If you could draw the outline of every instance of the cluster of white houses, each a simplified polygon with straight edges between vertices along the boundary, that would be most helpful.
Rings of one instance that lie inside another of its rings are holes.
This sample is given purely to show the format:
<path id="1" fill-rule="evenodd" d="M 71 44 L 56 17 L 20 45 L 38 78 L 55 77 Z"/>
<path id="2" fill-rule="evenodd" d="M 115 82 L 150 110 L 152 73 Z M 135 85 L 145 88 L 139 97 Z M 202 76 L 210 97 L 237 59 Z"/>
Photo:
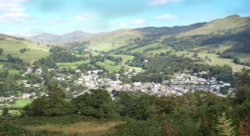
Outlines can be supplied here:
<path id="1" fill-rule="evenodd" d="M 218 80 L 217 82 L 215 78 L 208 79 L 200 78 L 194 74 L 182 73 L 175 73 L 172 78 L 172 79 L 168 81 L 164 81 L 163 83 L 145 82 L 134 82 L 130 84 L 126 84 L 119 80 L 119 74 L 116 75 L 117 80 L 112 80 L 108 78 L 104 78 L 99 76 L 98 72 L 104 72 L 101 70 L 93 70 L 82 74 L 80 70 L 75 70 L 76 73 L 80 74 L 79 78 L 74 79 L 73 84 L 85 86 L 86 90 L 73 90 L 72 93 L 73 97 L 76 97 L 86 92 L 91 89 L 97 89 L 101 87 L 105 87 L 105 89 L 111 93 L 115 93 L 121 91 L 138 91 L 147 93 L 153 95 L 160 96 L 173 95 L 171 94 L 177 95 L 181 95 L 190 91 L 195 91 L 202 90 L 211 92 L 221 96 L 220 90 L 223 86 L 229 88 L 229 94 L 232 89 L 230 83 L 226 83 Z M 27 93 L 18 97 L 14 96 L 8 97 L 0 97 L 0 105 L 7 101 L 12 101 L 16 99 L 25 99 L 30 98 L 34 99 L 37 98 L 36 93 Z M 65 74 L 59 73 L 53 78 L 59 81 L 72 81 L 73 74 Z M 33 69 L 35 68 L 28 68 L 28 69 L 23 76 L 27 74 L 32 72 L 40 76 L 43 72 L 41 68 Z M 26 88 L 33 87 L 40 87 L 44 83 L 38 84 L 29 84 L 27 80 L 23 80 L 20 84 L 23 84 Z M 126 72 L 127 76 L 130 77 L 136 73 Z M 66 88 L 66 92 L 70 90 L 70 88 Z"/>
<path id="2" fill-rule="evenodd" d="M 212 92 L 218 95 L 221 95 L 220 90 L 222 87 L 226 87 L 229 89 L 229 93 L 232 89 L 230 83 L 226 83 L 221 81 L 216 81 L 215 77 L 210 79 L 209 80 L 188 74 L 182 73 L 175 73 L 171 80 L 170 81 L 166 81 L 162 83 L 146 82 L 134 82 L 130 84 L 125 84 L 120 81 L 118 77 L 117 80 L 113 80 L 106 78 L 100 78 L 97 73 L 98 72 L 90 72 L 86 75 L 82 75 L 77 81 L 79 84 L 78 80 L 79 81 L 85 85 L 88 89 L 96 89 L 101 87 L 105 87 L 109 92 L 120 91 L 138 91 L 147 93 L 152 95 L 163 96 L 174 94 L 175 95 L 181 95 L 190 91 L 197 91 L 202 90 Z M 119 74 L 116 75 L 119 77 Z"/>

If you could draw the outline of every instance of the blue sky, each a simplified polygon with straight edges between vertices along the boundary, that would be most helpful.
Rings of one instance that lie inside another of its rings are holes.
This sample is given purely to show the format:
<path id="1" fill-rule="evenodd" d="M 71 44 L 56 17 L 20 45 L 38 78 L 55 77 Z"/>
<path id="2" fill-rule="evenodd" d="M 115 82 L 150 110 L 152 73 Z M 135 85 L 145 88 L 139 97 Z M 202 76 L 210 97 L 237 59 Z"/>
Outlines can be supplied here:
<path id="1" fill-rule="evenodd" d="M 0 33 L 3 33 L 19 35 L 34 35 L 46 32 L 57 34 L 61 34 L 78 30 L 92 33 L 112 31 L 114 30 L 121 29 L 133 28 L 151 26 L 165 26 L 186 25 L 199 22 L 209 21 L 214 19 L 221 18 L 231 15 L 236 14 L 243 16 L 250 16 L 250 0 L 0 0 Z"/>

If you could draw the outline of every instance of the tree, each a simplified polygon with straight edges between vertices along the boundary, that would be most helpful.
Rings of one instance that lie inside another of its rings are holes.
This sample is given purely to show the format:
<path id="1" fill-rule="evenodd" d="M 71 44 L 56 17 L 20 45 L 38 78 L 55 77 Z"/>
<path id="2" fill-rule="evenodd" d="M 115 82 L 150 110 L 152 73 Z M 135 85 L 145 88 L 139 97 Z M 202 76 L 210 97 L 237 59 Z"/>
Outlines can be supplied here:
<path id="1" fill-rule="evenodd" d="M 5 107 L 2 112 L 2 116 L 8 116 L 9 115 L 9 111 L 8 108 Z"/>
<path id="2" fill-rule="evenodd" d="M 56 87 L 55 88 L 51 88 L 49 96 L 44 96 L 40 98 L 34 100 L 31 105 L 26 106 L 24 109 L 24 110 L 27 115 L 34 116 L 58 116 L 70 114 L 74 112 L 74 109 L 72 105 L 68 102 L 64 100 L 65 94 L 62 90 Z"/>
<path id="3" fill-rule="evenodd" d="M 51 86 L 53 87 L 49 87 L 49 97 L 56 99 L 64 99 L 66 95 L 64 91 L 60 88 L 56 86 L 57 87 Z"/>
<path id="4" fill-rule="evenodd" d="M 192 57 L 194 58 L 198 58 L 199 57 L 198 52 L 194 52 L 194 53 Z"/>
<path id="5" fill-rule="evenodd" d="M 232 122 L 229 118 L 228 120 L 225 113 L 222 113 L 222 115 L 218 117 L 218 122 L 217 126 L 218 134 L 220 136 L 236 136 L 235 126 L 232 125 Z"/>
<path id="6" fill-rule="evenodd" d="M 241 120 L 239 124 L 238 135 L 239 136 L 248 136 L 249 134 L 249 132 L 248 131 L 250 126 L 249 125 L 249 120 L 245 118 Z"/>
<path id="7" fill-rule="evenodd" d="M 250 98 L 250 72 L 248 71 L 242 71 L 244 72 L 240 74 L 236 79 L 234 85 L 235 83 L 235 102 L 240 103 L 240 104 L 247 99 Z"/>
<path id="8" fill-rule="evenodd" d="M 3 53 L 3 49 L 1 47 L 0 49 L 0 55 L 4 54 Z"/>
<path id="9" fill-rule="evenodd" d="M 233 60 L 234 63 L 239 64 L 241 63 L 239 58 L 235 57 Z"/>
<path id="10" fill-rule="evenodd" d="M 117 105 L 119 105 L 119 112 L 121 116 L 125 116 L 131 118 L 139 119 L 144 120 L 151 116 L 150 115 L 151 106 L 153 105 L 153 101 L 152 97 L 148 95 L 143 93 L 139 94 L 136 94 L 128 92 L 121 92 L 116 99 L 117 99 Z"/>
<path id="11" fill-rule="evenodd" d="M 100 118 L 112 117 L 116 116 L 115 107 L 115 106 L 109 93 L 105 90 L 101 89 L 96 89 L 98 90 L 91 90 L 90 93 L 87 93 L 76 98 L 72 100 L 73 105 L 75 105 L 78 114 Z"/>

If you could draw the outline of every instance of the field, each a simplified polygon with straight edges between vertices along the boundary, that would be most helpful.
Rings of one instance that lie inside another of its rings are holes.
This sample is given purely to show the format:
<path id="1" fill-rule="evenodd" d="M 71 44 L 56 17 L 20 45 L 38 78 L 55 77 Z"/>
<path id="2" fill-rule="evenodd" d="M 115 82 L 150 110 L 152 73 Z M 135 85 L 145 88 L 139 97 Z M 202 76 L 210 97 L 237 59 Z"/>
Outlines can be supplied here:
<path id="1" fill-rule="evenodd" d="M 181 56 L 192 58 L 194 57 L 192 57 L 195 51 L 196 52 L 197 52 L 198 57 L 199 57 L 206 61 L 204 61 L 200 63 L 207 64 L 213 66 L 218 65 L 220 66 L 227 65 L 231 66 L 234 72 L 240 72 L 243 68 L 250 69 L 250 67 L 237 64 L 234 63 L 232 59 L 221 58 L 217 53 L 219 52 L 223 52 L 232 47 L 232 45 L 228 44 L 225 44 L 217 46 L 210 45 L 212 46 L 206 46 L 198 48 L 196 48 L 191 51 L 179 51 L 175 52 L 176 55 Z M 209 51 L 213 51 L 215 53 L 209 53 Z M 250 59 L 247 57 L 245 57 L 245 59 Z M 206 58 L 210 59 L 211 60 L 206 60 Z"/>
<path id="2" fill-rule="evenodd" d="M 19 110 L 18 110 L 20 108 L 22 108 L 29 104 L 31 104 L 32 100 L 30 99 L 18 99 L 20 100 L 16 100 L 14 104 L 9 105 L 8 107 L 10 110 L 9 109 L 9 113 L 13 118 L 13 116 L 16 117 L 21 115 L 21 111 Z M 2 114 L 2 110 L 0 110 L 0 117 Z M 17 108 L 19 108 L 17 109 L 16 108 Z"/>
<path id="3" fill-rule="evenodd" d="M 100 136 L 108 134 L 117 131 L 116 126 L 126 123 L 126 121 L 114 119 L 100 119 L 78 115 L 66 115 L 68 116 L 48 117 L 29 117 L 21 118 L 23 117 L 7 118 L 2 118 L 0 117 L 2 119 L 0 122 L 0 126 L 4 124 L 10 124 L 15 126 L 19 128 L 22 128 L 28 130 L 32 132 L 52 132 L 58 135 L 55 136 L 67 135 L 88 136 Z"/>
<path id="4" fill-rule="evenodd" d="M 11 108 L 22 108 L 29 104 L 31 104 L 32 100 L 30 99 L 19 99 L 21 100 L 16 100 L 14 104 L 10 105 Z"/>
<path id="5" fill-rule="evenodd" d="M 220 58 L 218 55 L 214 54 L 203 53 L 199 53 L 199 56 L 204 59 L 207 56 L 210 60 L 211 58 L 211 61 L 207 61 L 202 63 L 208 64 L 212 66 L 218 65 L 220 66 L 227 65 L 231 66 L 234 72 L 238 72 L 242 70 L 244 68 L 250 69 L 249 68 L 249 67 L 237 64 L 234 63 L 232 59 L 228 59 Z"/>
<path id="6" fill-rule="evenodd" d="M 1 47 L 4 51 L 4 53 L 6 53 L 10 54 L 14 56 L 17 56 L 26 62 L 31 63 L 32 63 L 40 58 L 45 57 L 49 55 L 48 48 L 43 45 L 34 44 L 34 43 L 23 40 L 5 39 L 7 40 L 0 40 L 0 49 Z M 21 49 L 25 49 L 23 48 L 30 49 L 29 51 L 23 53 L 23 55 L 20 51 Z"/>
<path id="7" fill-rule="evenodd" d="M 138 72 L 142 71 L 142 69 L 138 67 L 133 67 L 123 64 L 124 65 L 118 64 L 115 63 L 115 62 L 108 60 L 103 61 L 105 62 L 97 62 L 97 66 L 98 65 L 108 71 L 112 73 L 115 72 L 119 72 L 122 67 L 126 68 L 124 69 L 134 70 Z"/>
<path id="8" fill-rule="evenodd" d="M 9 74 L 13 75 L 17 75 L 21 72 L 17 70 L 12 69 L 14 70 L 8 70 Z"/>
<path id="9" fill-rule="evenodd" d="M 8 111 L 12 118 L 13 117 L 17 117 L 21 115 L 21 114 L 20 110 L 10 110 Z M 0 118 L 2 115 L 2 110 L 0 110 Z"/>
<path id="10" fill-rule="evenodd" d="M 122 60 L 126 62 L 129 61 L 133 60 L 134 58 L 134 56 L 130 55 L 112 55 L 113 57 L 120 58 L 118 57 L 122 58 Z"/>
<path id="11" fill-rule="evenodd" d="M 130 40 L 142 37 L 141 33 L 139 33 L 134 31 L 126 30 L 117 30 L 119 31 L 114 31 L 110 33 L 101 34 L 97 36 L 93 39 L 90 39 L 90 41 L 92 41 L 88 48 L 90 50 L 94 50 L 99 51 L 106 52 L 117 49 L 123 47 L 127 46 L 129 40 Z"/>
<path id="12" fill-rule="evenodd" d="M 124 123 L 121 121 L 107 121 L 103 122 L 97 121 L 89 121 L 85 122 L 81 122 L 70 124 L 63 125 L 49 124 L 38 126 L 26 126 L 25 128 L 32 131 L 44 131 L 44 130 L 52 132 L 62 132 L 63 134 L 70 135 L 77 135 L 96 136 L 100 136 L 106 134 L 110 132 L 115 131 L 114 127 L 118 125 Z"/>
<path id="13" fill-rule="evenodd" d="M 105 51 L 105 52 L 115 49 L 117 49 L 123 46 L 121 45 L 114 45 L 111 43 L 99 43 L 99 44 L 92 46 L 91 45 L 91 50 L 100 51 Z"/>
<path id="14" fill-rule="evenodd" d="M 97 62 L 97 66 L 98 65 L 103 68 L 111 72 L 118 72 L 121 68 L 122 67 L 117 64 L 115 64 L 115 62 L 108 60 L 103 61 L 105 62 Z"/>

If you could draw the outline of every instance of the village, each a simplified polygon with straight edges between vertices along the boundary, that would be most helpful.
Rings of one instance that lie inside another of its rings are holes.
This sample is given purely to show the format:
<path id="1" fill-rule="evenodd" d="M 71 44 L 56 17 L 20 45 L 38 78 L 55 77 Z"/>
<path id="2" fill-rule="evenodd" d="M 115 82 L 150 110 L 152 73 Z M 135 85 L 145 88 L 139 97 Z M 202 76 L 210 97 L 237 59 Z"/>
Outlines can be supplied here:
<path id="1" fill-rule="evenodd" d="M 67 73 L 60 73 L 59 70 L 53 69 L 48 69 L 48 71 L 58 72 L 53 78 L 59 82 L 70 81 L 73 79 L 73 84 L 84 87 L 81 89 L 73 90 L 69 87 L 65 88 L 65 92 L 71 93 L 73 98 L 77 97 L 85 93 L 89 92 L 89 90 L 94 89 L 103 88 L 109 92 L 113 96 L 121 91 L 142 92 L 152 95 L 157 96 L 180 95 L 189 92 L 199 91 L 201 90 L 210 92 L 223 97 L 231 93 L 233 89 L 230 84 L 231 83 L 226 83 L 222 81 L 218 81 L 213 77 L 209 79 L 205 79 L 197 76 L 197 75 L 202 74 L 206 74 L 206 72 L 196 73 L 188 73 L 187 71 L 184 73 L 176 73 L 172 76 L 171 80 L 167 80 L 161 83 L 147 82 L 140 82 L 124 83 L 120 80 L 120 74 L 116 74 L 116 80 L 99 76 L 104 70 L 90 70 L 84 73 L 79 70 L 75 70 L 75 73 L 77 73 L 77 79 L 73 74 Z M 24 93 L 20 96 L 0 97 L 0 104 L 2 105 L 10 103 L 18 99 L 34 99 L 38 98 L 37 94 L 33 92 L 29 93 Z M 40 83 L 32 84 L 27 81 L 28 80 L 24 80 L 18 83 L 22 85 L 26 88 L 34 87 L 38 89 L 44 85 L 44 82 Z M 40 68 L 29 67 L 23 75 L 25 77 L 28 73 L 33 73 L 39 76 L 43 73 L 43 70 Z M 130 78 L 138 73 L 132 71 L 128 71 L 124 73 Z M 221 88 L 228 88 L 228 94 L 221 94 Z M 41 95 L 47 95 L 45 92 Z"/>
<path id="2" fill-rule="evenodd" d="M 216 94 L 217 95 L 223 96 L 219 90 L 223 87 L 227 87 L 228 89 L 228 93 L 231 93 L 233 89 L 230 84 L 231 83 L 226 83 L 222 81 L 216 81 L 215 77 L 208 80 L 189 74 L 181 73 L 175 73 L 170 81 L 164 81 L 163 83 L 145 82 L 134 82 L 130 84 L 126 84 L 122 83 L 119 79 L 120 74 L 116 74 L 117 78 L 117 80 L 113 80 L 106 78 L 99 78 L 98 73 L 98 72 L 102 72 L 102 70 L 96 70 L 94 71 L 89 71 L 87 75 L 82 74 L 82 75 L 76 82 L 77 84 L 81 84 L 86 86 L 89 89 L 97 89 L 101 87 L 103 87 L 112 94 L 115 94 L 120 91 L 127 91 L 142 92 L 147 93 L 151 95 L 161 96 L 174 95 L 181 95 L 190 91 L 199 91 L 201 90 L 211 92 Z M 75 97 L 79 96 L 79 94 L 77 94 L 73 97 Z"/>

